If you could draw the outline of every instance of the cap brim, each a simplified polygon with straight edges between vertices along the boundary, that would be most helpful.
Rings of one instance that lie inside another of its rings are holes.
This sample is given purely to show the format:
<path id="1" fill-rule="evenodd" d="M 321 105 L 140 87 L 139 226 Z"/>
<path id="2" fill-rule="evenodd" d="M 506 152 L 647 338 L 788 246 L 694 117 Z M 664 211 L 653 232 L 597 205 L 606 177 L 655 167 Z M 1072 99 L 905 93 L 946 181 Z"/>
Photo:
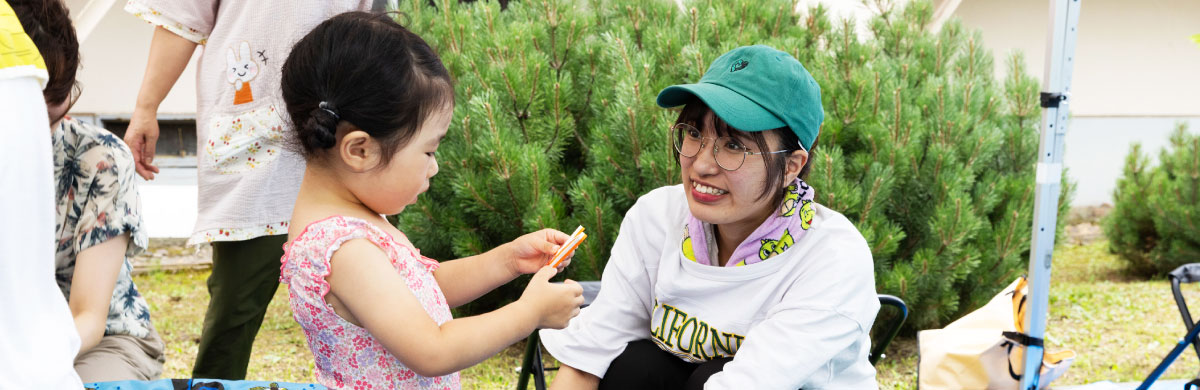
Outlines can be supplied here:
<path id="1" fill-rule="evenodd" d="M 773 114 L 755 102 L 727 88 L 716 84 L 704 83 L 696 83 L 671 86 L 661 91 L 656 100 L 659 107 L 670 108 L 686 104 L 694 96 L 702 101 L 721 119 L 734 128 L 745 131 L 764 131 L 783 127 L 787 125 Z"/>

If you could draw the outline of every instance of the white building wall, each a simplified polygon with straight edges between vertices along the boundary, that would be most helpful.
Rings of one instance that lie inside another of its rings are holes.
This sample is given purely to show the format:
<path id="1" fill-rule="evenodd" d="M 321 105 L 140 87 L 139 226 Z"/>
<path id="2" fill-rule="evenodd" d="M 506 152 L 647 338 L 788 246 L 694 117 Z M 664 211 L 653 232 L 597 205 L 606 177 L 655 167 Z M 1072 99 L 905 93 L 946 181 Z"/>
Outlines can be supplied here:
<path id="1" fill-rule="evenodd" d="M 1077 117 L 1114 116 L 1153 117 L 1200 117 L 1200 48 L 1189 39 L 1191 35 L 1200 33 L 1200 0 L 1087 0 L 1082 3 L 1072 89 L 1072 114 Z M 998 75 L 1004 73 L 1004 58 L 1015 49 L 1024 52 L 1027 68 L 1040 79 L 1043 75 L 1049 18 L 1049 2 L 1045 0 L 963 0 L 954 14 L 966 27 L 982 30 L 984 44 L 996 55 Z"/>
<path id="2" fill-rule="evenodd" d="M 1200 132 L 1200 47 L 1190 40 L 1191 35 L 1200 33 L 1200 0 L 1088 0 L 1082 2 L 1072 86 L 1072 120 L 1069 124 L 1064 162 L 1078 186 L 1073 205 L 1094 205 L 1109 203 L 1131 144 L 1138 141 L 1154 162 L 1177 122 L 1187 123 L 1191 132 Z M 1044 71 L 1049 5 L 1047 0 L 962 0 L 954 15 L 968 28 L 981 30 L 985 46 L 991 49 L 997 60 L 997 74 L 1004 75 L 1004 58 L 1015 49 L 1024 53 L 1028 70 L 1040 79 Z"/>
<path id="3" fill-rule="evenodd" d="M 72 114 L 127 117 L 132 113 L 147 62 L 151 38 L 154 30 L 153 26 L 123 11 L 124 1 L 115 1 L 102 20 L 80 46 L 82 67 L 77 76 L 82 88 L 82 94 L 72 110 Z M 201 50 L 198 49 L 191 62 L 161 105 L 159 112 L 165 116 L 178 117 L 195 117 L 196 88 L 195 61 Z M 73 17 L 77 16 L 86 1 L 82 0 L 68 1 Z"/>

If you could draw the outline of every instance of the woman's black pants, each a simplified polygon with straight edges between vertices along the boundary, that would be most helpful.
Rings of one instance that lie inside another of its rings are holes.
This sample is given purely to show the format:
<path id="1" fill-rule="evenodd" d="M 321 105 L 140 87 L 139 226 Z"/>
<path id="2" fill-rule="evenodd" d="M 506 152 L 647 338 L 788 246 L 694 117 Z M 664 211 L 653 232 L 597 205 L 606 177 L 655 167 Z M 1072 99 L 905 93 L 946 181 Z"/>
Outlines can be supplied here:
<path id="1" fill-rule="evenodd" d="M 599 390 L 629 390 L 642 389 L 665 390 L 702 390 L 707 379 L 712 375 L 721 371 L 725 363 L 729 362 L 733 358 L 716 358 L 704 363 L 689 363 L 661 349 L 650 340 L 638 340 L 628 344 L 626 348 L 610 365 L 599 385 Z"/>

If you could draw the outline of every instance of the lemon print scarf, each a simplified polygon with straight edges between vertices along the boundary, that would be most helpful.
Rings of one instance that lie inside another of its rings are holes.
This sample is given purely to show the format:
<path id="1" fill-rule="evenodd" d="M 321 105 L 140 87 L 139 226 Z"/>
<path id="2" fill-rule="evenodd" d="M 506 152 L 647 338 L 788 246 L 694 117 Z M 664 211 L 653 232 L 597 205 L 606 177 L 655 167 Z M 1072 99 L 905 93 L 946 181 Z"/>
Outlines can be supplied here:
<path id="1" fill-rule="evenodd" d="M 773 213 L 734 250 L 726 266 L 743 266 L 764 261 L 782 253 L 799 241 L 811 227 L 815 213 L 813 202 L 814 190 L 801 179 L 797 179 L 794 183 L 786 187 L 784 198 L 777 212 Z M 687 227 L 681 243 L 683 256 L 688 260 L 705 265 L 717 265 L 716 256 L 716 243 L 711 225 L 696 218 L 689 212 L 687 216 Z"/>

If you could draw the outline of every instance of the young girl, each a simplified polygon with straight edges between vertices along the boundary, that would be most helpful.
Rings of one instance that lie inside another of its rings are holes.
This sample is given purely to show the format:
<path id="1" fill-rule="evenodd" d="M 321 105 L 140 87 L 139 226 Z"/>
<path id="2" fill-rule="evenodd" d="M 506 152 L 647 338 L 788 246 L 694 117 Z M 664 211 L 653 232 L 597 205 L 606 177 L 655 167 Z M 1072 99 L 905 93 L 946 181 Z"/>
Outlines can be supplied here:
<path id="1" fill-rule="evenodd" d="M 284 145 L 285 135 L 295 130 L 285 118 L 280 83 L 281 65 L 292 45 L 319 23 L 341 12 L 382 8 L 387 1 L 373 0 L 123 0 L 125 11 L 154 26 L 145 70 L 124 138 L 132 152 L 137 174 L 151 181 L 160 170 L 153 162 L 160 133 L 158 110 L 200 46 L 195 63 L 196 140 L 196 219 L 188 245 L 211 244 L 212 268 L 206 282 L 210 298 L 204 315 L 191 376 L 197 378 L 245 379 L 254 341 L 280 282 L 278 263 L 305 166 L 303 157 Z"/>
<path id="2" fill-rule="evenodd" d="M 577 283 L 552 284 L 547 281 L 557 270 L 543 266 L 569 236 L 551 228 L 529 234 L 480 255 L 442 263 L 421 256 L 408 239 L 380 214 L 398 214 L 429 186 L 428 180 L 438 172 L 435 153 L 448 128 L 452 113 L 453 91 L 450 76 L 433 50 L 418 36 L 384 16 L 352 11 L 325 21 L 297 43 L 284 64 L 282 76 L 283 97 L 308 164 L 296 203 L 283 260 L 281 281 L 289 284 L 291 307 L 315 357 L 317 381 L 331 388 L 384 388 L 459 389 L 458 371 L 484 360 L 538 328 L 562 328 L 579 310 L 583 291 Z M 452 319 L 449 308 L 472 300 L 523 273 L 536 272 L 520 299 L 496 311 L 468 318 Z"/>
<path id="3" fill-rule="evenodd" d="M 875 372 L 868 360 L 870 328 L 878 310 L 870 248 L 852 223 L 840 214 L 812 201 L 816 190 L 803 181 L 823 116 L 818 84 L 797 60 L 782 51 L 759 45 L 738 48 L 718 57 L 698 83 L 664 88 L 656 102 L 663 107 L 685 106 L 669 132 L 680 164 L 682 185 L 662 187 L 642 196 L 626 215 L 602 277 L 602 289 L 595 301 L 565 329 L 540 332 L 545 347 L 563 364 L 554 384 L 554 389 L 876 389 Z"/>

